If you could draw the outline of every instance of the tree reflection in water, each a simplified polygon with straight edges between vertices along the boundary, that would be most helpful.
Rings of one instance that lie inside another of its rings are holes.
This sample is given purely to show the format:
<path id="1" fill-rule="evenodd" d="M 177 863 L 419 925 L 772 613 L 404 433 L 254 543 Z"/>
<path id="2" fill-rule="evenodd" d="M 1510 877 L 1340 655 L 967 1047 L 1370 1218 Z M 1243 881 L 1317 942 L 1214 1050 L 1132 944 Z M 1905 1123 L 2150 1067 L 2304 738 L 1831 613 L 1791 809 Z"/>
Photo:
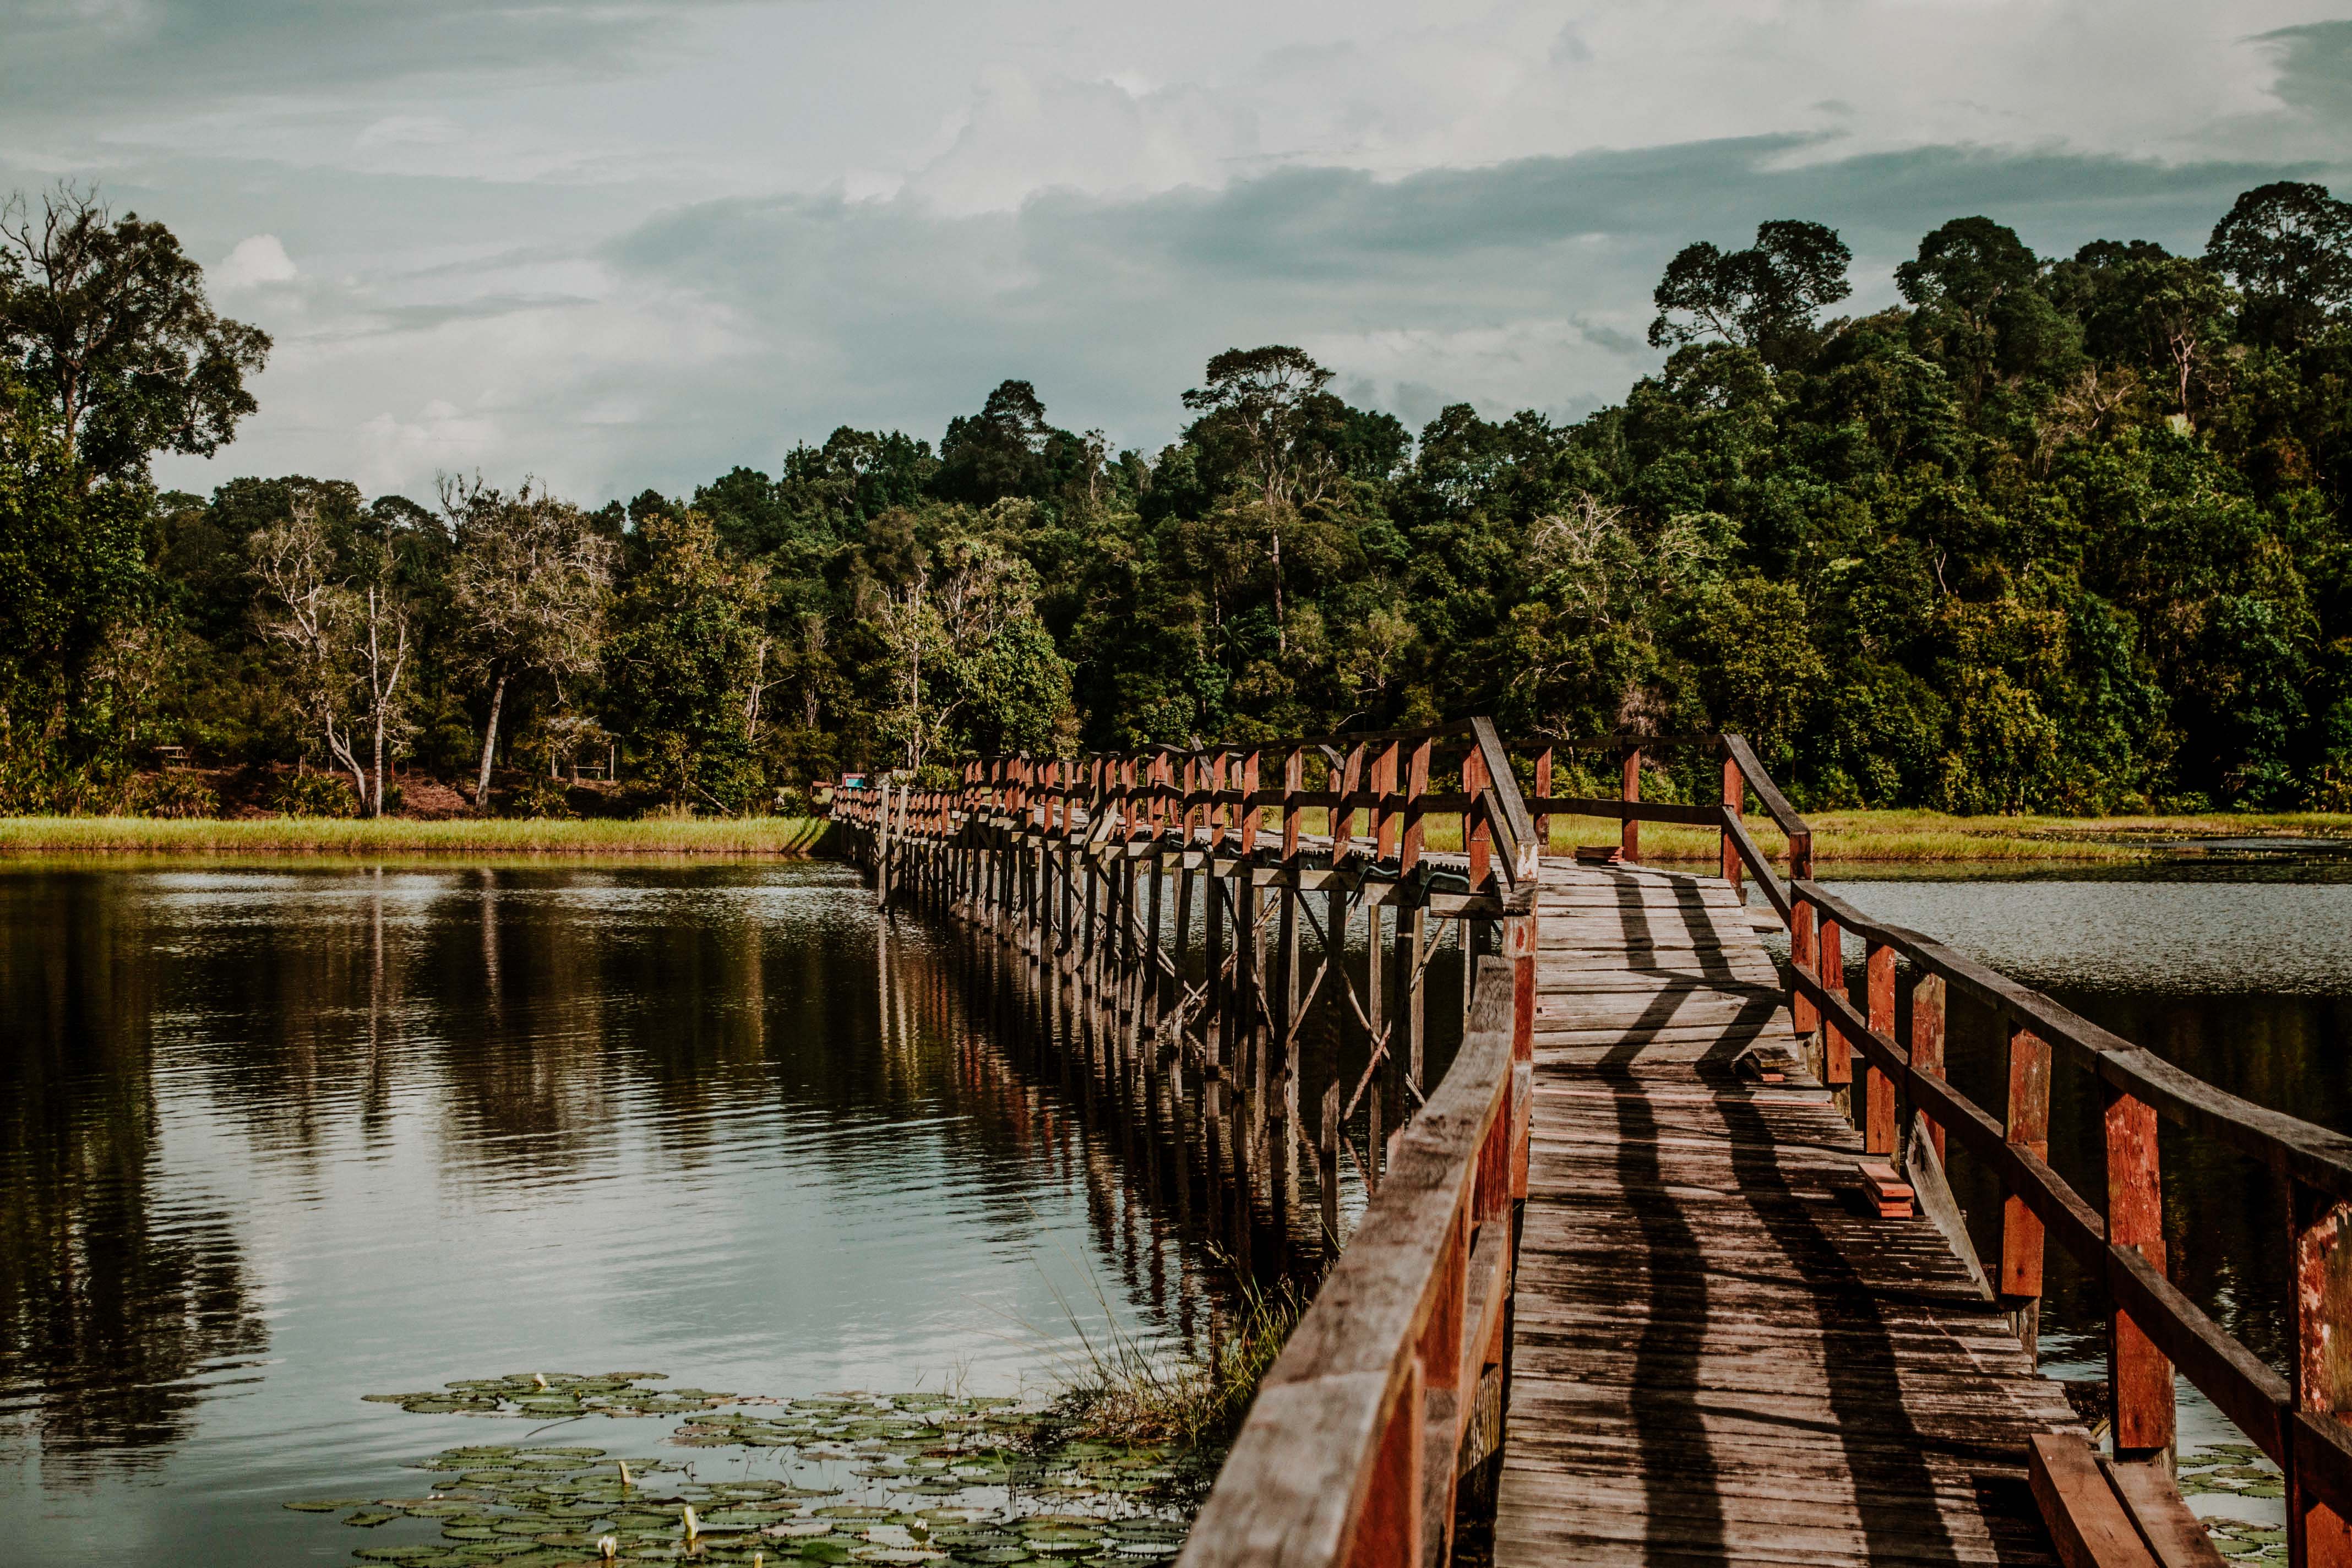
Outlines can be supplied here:
<path id="1" fill-rule="evenodd" d="M 226 1215 L 184 1192 L 159 1201 L 159 1120 L 152 1077 L 152 975 L 138 909 L 117 879 L 92 875 L 45 879 L 37 893 L 21 882 L 0 881 L 0 1421 L 14 1436 L 37 1442 L 53 1476 L 72 1475 L 74 1458 L 101 1451 L 154 1451 L 184 1436 L 206 1382 L 260 1353 L 268 1338 Z M 37 896 L 38 911 L 6 906 Z"/>

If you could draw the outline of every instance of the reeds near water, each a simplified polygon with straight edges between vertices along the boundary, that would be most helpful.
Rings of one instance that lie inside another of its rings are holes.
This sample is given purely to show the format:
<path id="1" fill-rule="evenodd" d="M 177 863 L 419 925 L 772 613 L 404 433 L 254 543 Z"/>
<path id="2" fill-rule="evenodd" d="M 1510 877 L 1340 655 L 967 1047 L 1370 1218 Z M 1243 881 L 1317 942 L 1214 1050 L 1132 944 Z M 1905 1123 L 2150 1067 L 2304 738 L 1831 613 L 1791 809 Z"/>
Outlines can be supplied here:
<path id="1" fill-rule="evenodd" d="M 1068 1378 L 1064 1405 L 1080 1434 L 1095 1440 L 1129 1444 L 1175 1443 L 1222 1446 L 1237 1430 L 1266 1372 L 1272 1367 L 1307 1306 L 1304 1297 L 1287 1283 L 1262 1290 L 1244 1277 L 1240 1306 L 1223 1324 L 1203 1358 L 1175 1360 L 1149 1353 L 1136 1342 L 1114 1331 L 1107 1340 L 1082 1333 L 1085 1356 Z"/>

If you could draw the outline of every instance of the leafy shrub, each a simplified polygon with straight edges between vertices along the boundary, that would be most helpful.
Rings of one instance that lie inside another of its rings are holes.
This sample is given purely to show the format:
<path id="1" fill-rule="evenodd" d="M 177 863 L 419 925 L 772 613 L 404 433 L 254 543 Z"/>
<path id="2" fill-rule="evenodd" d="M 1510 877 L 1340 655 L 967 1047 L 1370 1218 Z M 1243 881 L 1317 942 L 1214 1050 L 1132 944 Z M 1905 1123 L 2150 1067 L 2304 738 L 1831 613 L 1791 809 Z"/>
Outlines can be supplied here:
<path id="1" fill-rule="evenodd" d="M 177 770 L 134 776 L 128 793 L 127 807 L 131 815 L 162 818 L 199 818 L 218 816 L 220 803 L 217 792 L 195 773 Z"/>
<path id="2" fill-rule="evenodd" d="M 288 816 L 308 817 L 338 817 L 356 815 L 358 800 L 349 783 L 339 775 L 304 771 L 278 773 L 266 795 L 268 807 Z"/>
<path id="3" fill-rule="evenodd" d="M 560 780 L 534 774 L 530 780 L 512 792 L 506 802 L 504 815 L 513 817 L 539 819 L 572 817 L 574 814 L 570 805 L 567 789 Z"/>

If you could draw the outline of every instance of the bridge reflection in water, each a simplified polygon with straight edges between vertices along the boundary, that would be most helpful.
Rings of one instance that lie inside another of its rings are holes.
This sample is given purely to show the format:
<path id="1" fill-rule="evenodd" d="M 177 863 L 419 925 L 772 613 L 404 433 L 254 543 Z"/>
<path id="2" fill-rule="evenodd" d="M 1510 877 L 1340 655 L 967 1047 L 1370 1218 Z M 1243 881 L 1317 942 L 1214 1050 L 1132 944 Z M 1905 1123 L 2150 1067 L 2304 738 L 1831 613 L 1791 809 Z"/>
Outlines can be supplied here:
<path id="1" fill-rule="evenodd" d="M 1811 834 L 1739 737 L 1588 742 L 1620 764 L 1616 797 L 1554 795 L 1555 747 L 1511 748 L 1480 719 L 1431 730 L 1062 761 L 975 762 L 956 791 L 844 791 L 833 811 L 881 894 L 971 924 L 1114 1052 L 1206 1079 L 1213 1160 L 1278 1213 L 1310 1148 L 1326 1231 L 1339 1236 L 1342 1152 L 1372 1196 L 1257 1401 L 1185 1550 L 1184 1563 L 1413 1564 L 1448 1562 L 1461 1525 L 1490 1520 L 1496 1563 L 2220 1562 L 2172 1482 L 2176 1367 L 2286 1472 L 2288 1542 L 2297 1563 L 2352 1564 L 2352 1141 L 2224 1093 L 1935 942 L 1874 921 L 1811 880 Z M 2160 1117 L 2268 1168 L 2285 1192 L 2298 1306 L 2288 1376 L 2266 1367 L 2168 1280 L 2157 1131 Z M 2107 1450 L 2097 1450 L 2061 1387 L 2034 1372 L 2045 1238 L 2054 1238 L 2111 1297 Z M 2102 1209 L 2049 1166 L 2049 1090 L 2059 1068 L 2091 1074 L 2102 1104 Z M 1946 1005 L 1955 996 L 1995 1017 L 2006 1066 L 1998 1115 L 1953 1089 L 1945 1075 Z M 1362 1042 L 1366 1068 L 1353 1092 L 1335 1075 L 1310 1126 L 1300 1112 L 1301 1045 L 1318 1002 Z M 1708 806 L 1642 801 L 1643 749 L 1699 743 L 1722 762 L 1722 798 Z M 1440 1078 L 1427 1059 L 1427 977 L 1444 923 L 1464 966 L 1462 1047 Z M 1979 1261 L 1944 1173 L 1947 1157 L 1974 1163 L 2001 1194 L 1998 1251 Z M 1642 822 L 1702 826 L 1720 836 L 1715 877 L 1641 867 Z M 1738 889 L 1748 877 L 1790 942 L 1785 990 Z M 1555 856 L 1553 817 L 1612 818 L 1617 841 Z M 1746 819 L 1751 798 L 1771 817 L 1779 868 Z"/>

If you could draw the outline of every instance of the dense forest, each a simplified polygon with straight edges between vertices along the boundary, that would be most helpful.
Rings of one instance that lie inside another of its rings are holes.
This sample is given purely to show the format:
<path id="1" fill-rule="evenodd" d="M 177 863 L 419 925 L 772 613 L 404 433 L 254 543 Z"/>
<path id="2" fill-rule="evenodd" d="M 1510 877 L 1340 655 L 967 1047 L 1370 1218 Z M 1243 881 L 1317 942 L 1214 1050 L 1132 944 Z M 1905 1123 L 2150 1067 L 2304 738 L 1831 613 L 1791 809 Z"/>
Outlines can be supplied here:
<path id="1" fill-rule="evenodd" d="M 1817 223 L 1767 222 L 1746 250 L 1689 245 L 1661 277 L 1650 341 L 1669 357 L 1614 405 L 1571 423 L 1451 405 L 1419 432 L 1333 395 L 1330 372 L 1289 346 L 1220 353 L 1181 398 L 1182 437 L 1153 455 L 1056 425 L 1031 383 L 1009 379 L 939 438 L 849 429 L 672 497 L 651 491 L 592 509 L 534 484 L 447 476 L 429 497 L 367 496 L 332 477 L 238 478 L 204 497 L 155 488 L 155 454 L 218 452 L 248 414 L 269 339 L 211 310 L 201 272 L 166 229 L 67 189 L 11 204 L 0 248 L 0 810 L 208 812 L 236 769 L 261 807 L 302 811 L 415 809 L 426 784 L 461 809 L 577 810 L 576 775 L 619 775 L 584 796 L 611 809 L 762 810 L 841 767 L 935 769 L 973 751 L 1063 751 L 1393 726 L 1486 711 L 1526 736 L 1745 731 L 1801 805 L 1922 805 L 1966 813 L 2352 805 L 2352 207 L 2317 185 L 2279 183 L 2240 196 L 2197 258 L 2106 238 L 2045 258 L 1987 216 L 1945 223 L 1894 274 L 1900 307 L 1853 317 L 1848 247 Z"/>

